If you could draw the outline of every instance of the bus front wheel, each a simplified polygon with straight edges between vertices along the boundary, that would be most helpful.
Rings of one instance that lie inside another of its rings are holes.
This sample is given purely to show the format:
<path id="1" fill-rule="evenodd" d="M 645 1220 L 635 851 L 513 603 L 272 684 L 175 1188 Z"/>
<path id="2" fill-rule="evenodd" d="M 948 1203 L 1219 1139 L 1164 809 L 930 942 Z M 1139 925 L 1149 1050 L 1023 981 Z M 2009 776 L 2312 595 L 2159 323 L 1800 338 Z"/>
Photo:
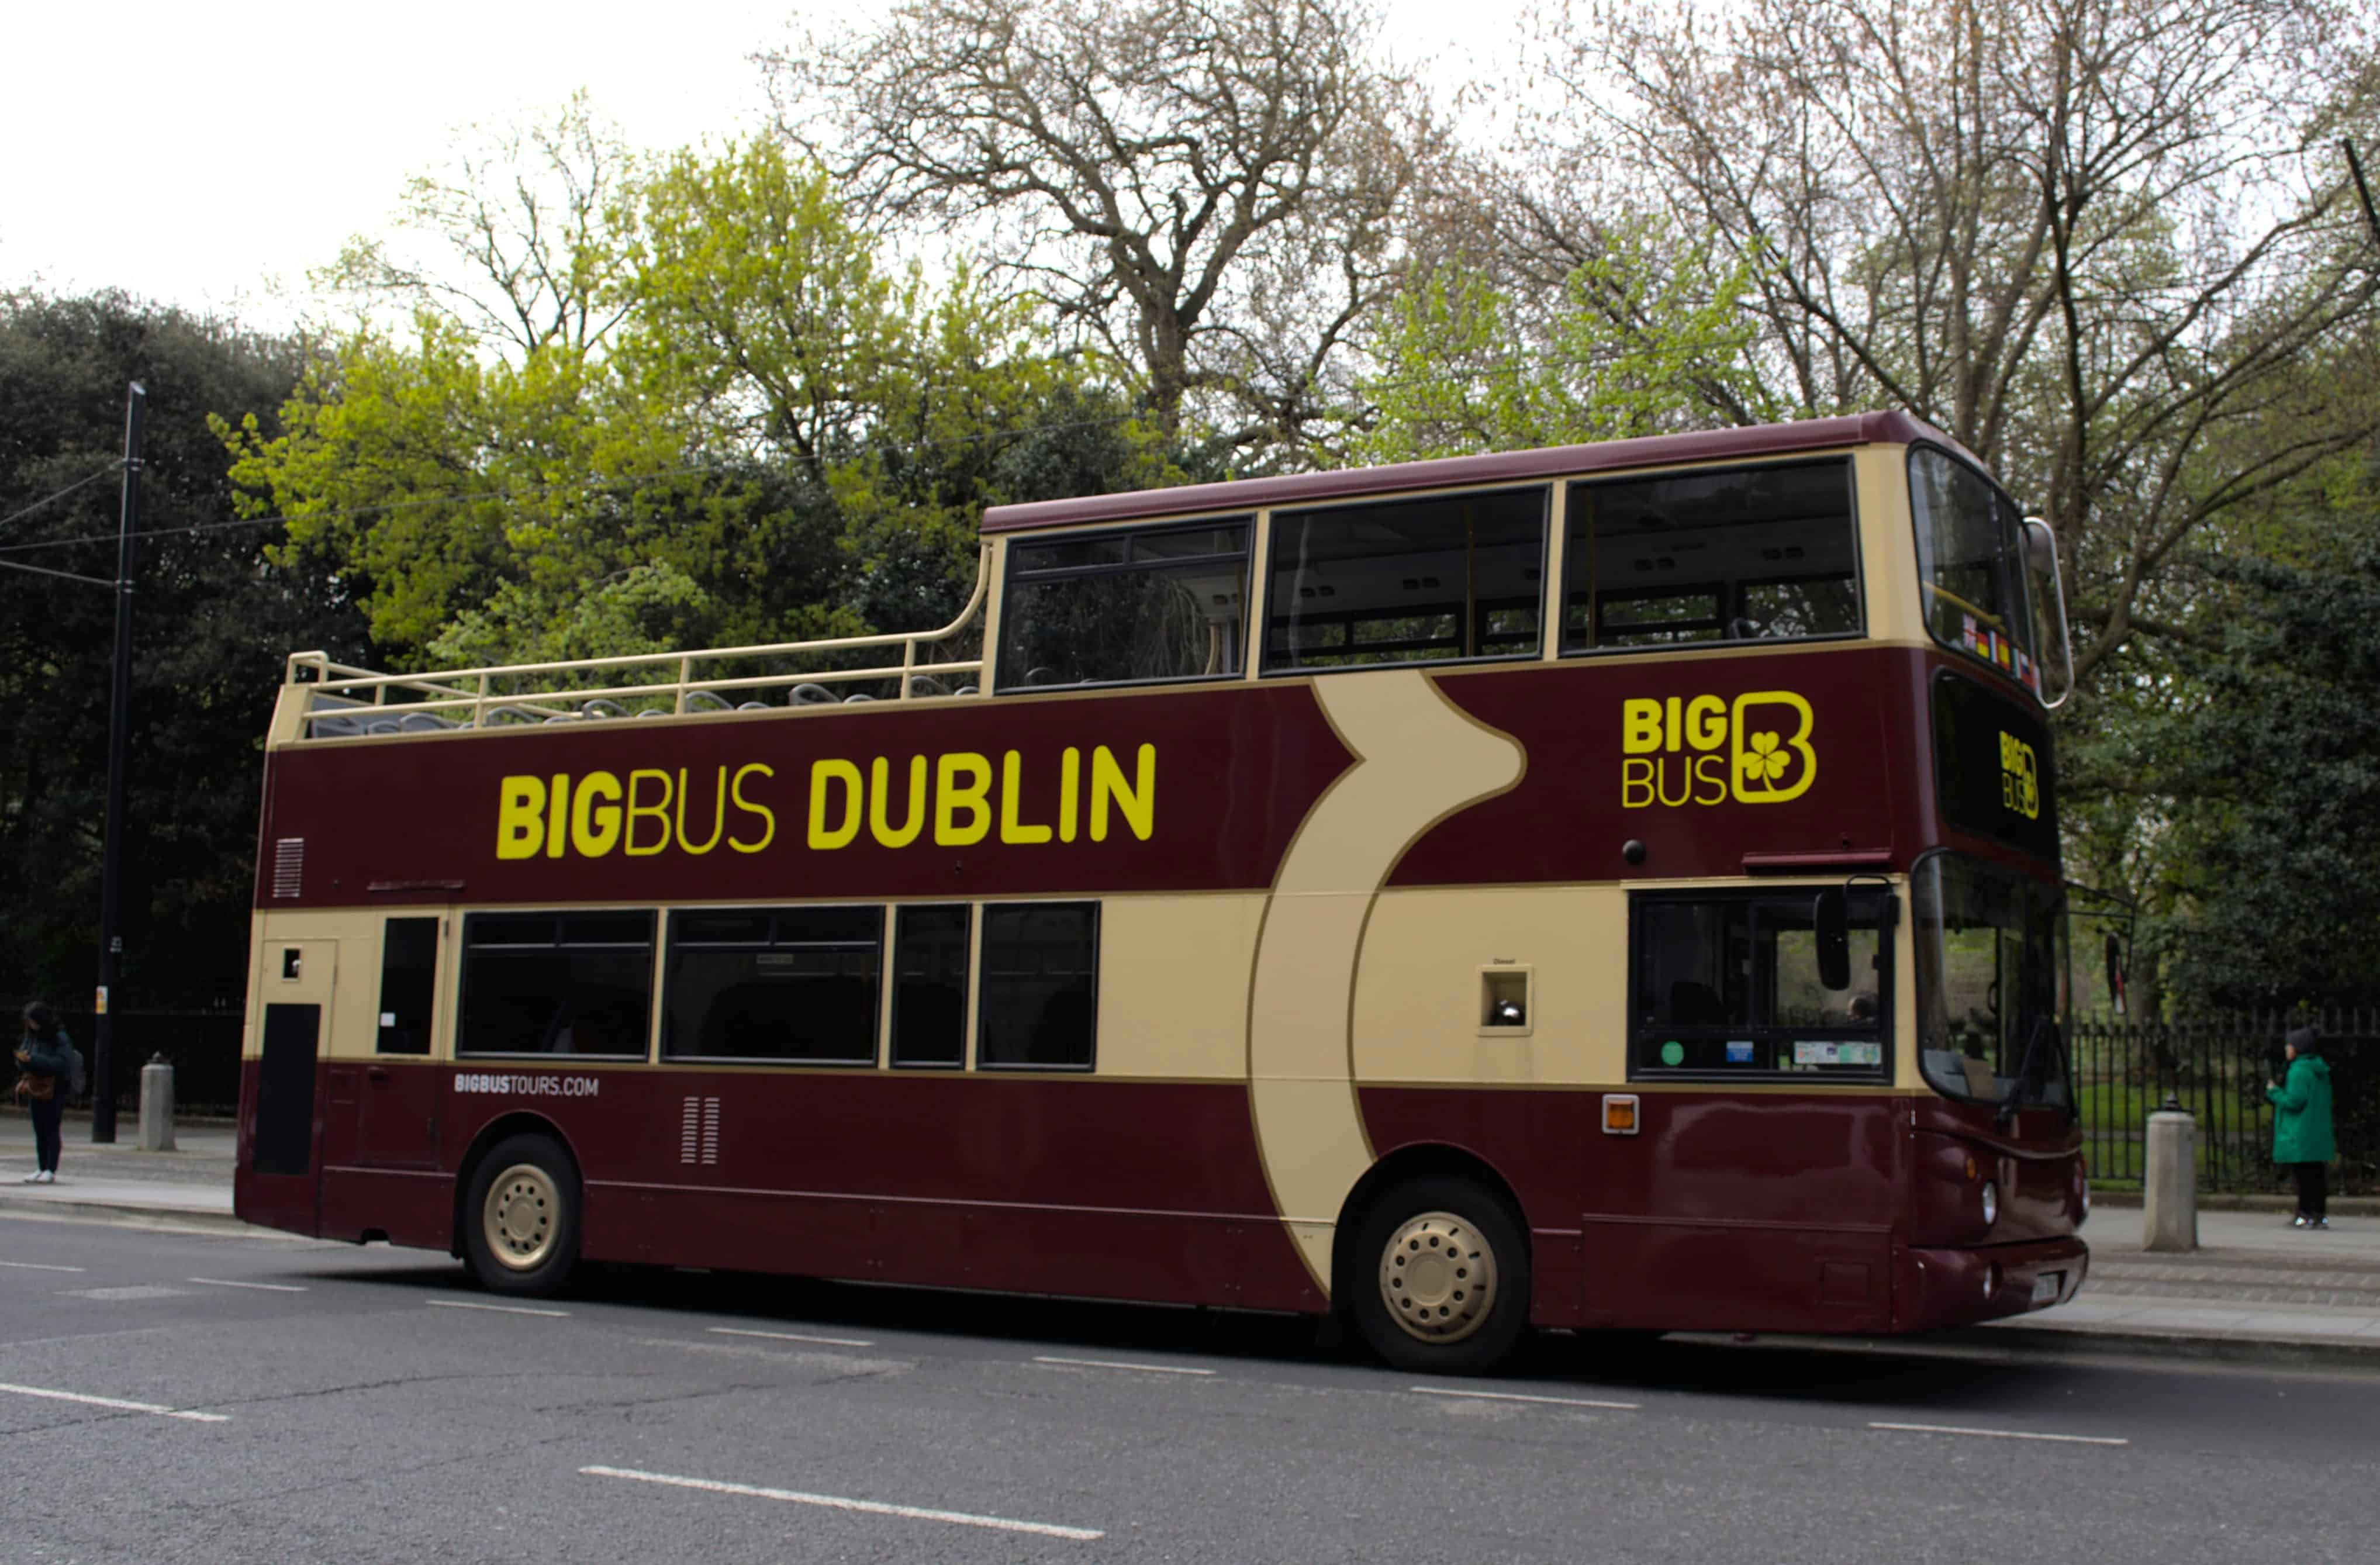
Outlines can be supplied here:
<path id="1" fill-rule="evenodd" d="M 480 1284 L 490 1292 L 520 1296 L 546 1296 L 560 1291 L 577 1264 L 579 1242 L 579 1186 L 574 1169 L 559 1146 L 545 1136 L 523 1134 L 499 1142 L 478 1165 L 464 1205 L 464 1246 L 468 1266 Z"/>
<path id="2" fill-rule="evenodd" d="M 1354 1322 L 1370 1347 L 1391 1365 L 1410 1373 L 1477 1374 L 1491 1368 L 1512 1349 L 1525 1328 L 1531 1287 L 1530 1261 L 1520 1224 L 1500 1201 L 1475 1183 L 1458 1179 L 1418 1180 L 1394 1188 L 1372 1203 L 1358 1224 L 1342 1287 Z"/>

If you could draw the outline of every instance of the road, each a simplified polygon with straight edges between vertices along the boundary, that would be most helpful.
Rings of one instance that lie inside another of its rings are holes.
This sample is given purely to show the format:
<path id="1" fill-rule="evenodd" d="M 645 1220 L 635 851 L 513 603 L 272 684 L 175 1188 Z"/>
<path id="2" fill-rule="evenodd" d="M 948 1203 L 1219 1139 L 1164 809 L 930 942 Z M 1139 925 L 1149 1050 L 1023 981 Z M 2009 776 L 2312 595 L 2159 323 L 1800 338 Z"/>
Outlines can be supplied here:
<path id="1" fill-rule="evenodd" d="M 1548 1337 L 1507 1377 L 1432 1384 L 1317 1347 L 1310 1326 L 1287 1320 L 672 1273 L 602 1273 L 572 1298 L 508 1311 L 438 1255 L 29 1219 L 0 1219 L 0 1559 L 8 1561 L 884 1561 L 1340 1560 L 1840 1562 L 1847 1560 L 2369 1561 L 2380 1526 L 2380 1378 L 2162 1364 L 2027 1362 L 1933 1352 L 1675 1341 L 1593 1350 Z"/>

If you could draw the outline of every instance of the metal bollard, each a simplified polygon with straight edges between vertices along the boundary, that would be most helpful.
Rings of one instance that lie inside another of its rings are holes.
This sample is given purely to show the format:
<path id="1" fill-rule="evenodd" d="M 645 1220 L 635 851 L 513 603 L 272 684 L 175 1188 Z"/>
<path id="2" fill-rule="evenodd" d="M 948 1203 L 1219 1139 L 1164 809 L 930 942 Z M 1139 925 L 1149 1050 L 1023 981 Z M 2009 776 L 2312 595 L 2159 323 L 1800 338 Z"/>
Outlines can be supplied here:
<path id="1" fill-rule="evenodd" d="M 174 1074 L 172 1065 L 160 1051 L 140 1071 L 139 1119 L 140 1148 L 145 1151 L 175 1150 L 174 1114 Z"/>
<path id="2" fill-rule="evenodd" d="M 2177 1098 L 2168 1095 L 2163 1107 L 2147 1118 L 2146 1161 L 2143 1183 L 2144 1250 L 2156 1253 L 2190 1253 L 2198 1248 L 2195 1178 L 2195 1123 L 2193 1116 L 2181 1110 Z"/>

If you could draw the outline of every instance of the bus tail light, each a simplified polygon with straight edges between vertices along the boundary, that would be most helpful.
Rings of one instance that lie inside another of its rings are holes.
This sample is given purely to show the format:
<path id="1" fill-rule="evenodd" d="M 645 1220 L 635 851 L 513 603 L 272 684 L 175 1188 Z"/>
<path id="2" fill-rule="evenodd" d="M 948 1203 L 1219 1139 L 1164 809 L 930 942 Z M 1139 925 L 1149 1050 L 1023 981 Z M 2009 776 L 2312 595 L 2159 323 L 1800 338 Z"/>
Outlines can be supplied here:
<path id="1" fill-rule="evenodd" d="M 1636 1095 L 1606 1095 L 1603 1098 L 1603 1129 L 1606 1134 L 1633 1135 L 1638 1134 L 1640 1123 L 1639 1100 Z"/>

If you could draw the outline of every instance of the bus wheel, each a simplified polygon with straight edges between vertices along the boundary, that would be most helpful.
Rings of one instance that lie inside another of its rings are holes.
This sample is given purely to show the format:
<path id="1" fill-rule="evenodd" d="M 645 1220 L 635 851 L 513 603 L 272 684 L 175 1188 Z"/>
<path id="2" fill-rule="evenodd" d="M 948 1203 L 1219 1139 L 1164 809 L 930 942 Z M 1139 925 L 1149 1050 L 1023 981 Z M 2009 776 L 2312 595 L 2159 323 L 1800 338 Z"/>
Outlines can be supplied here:
<path id="1" fill-rule="evenodd" d="M 468 1264 L 476 1280 L 491 1292 L 542 1297 L 561 1290 L 577 1263 L 579 1242 L 579 1195 L 577 1181 L 563 1150 L 546 1136 L 522 1134 L 499 1142 L 478 1165 L 464 1208 L 464 1247 Z"/>
<path id="2" fill-rule="evenodd" d="M 1427 1179 L 1399 1186 L 1374 1202 L 1358 1224 L 1343 1291 L 1356 1326 L 1374 1351 L 1398 1369 L 1418 1373 L 1476 1374 L 1491 1368 L 1513 1348 L 1525 1327 L 1531 1286 L 1529 1257 L 1520 1227 L 1503 1205 L 1477 1185 L 1459 1179 Z"/>

